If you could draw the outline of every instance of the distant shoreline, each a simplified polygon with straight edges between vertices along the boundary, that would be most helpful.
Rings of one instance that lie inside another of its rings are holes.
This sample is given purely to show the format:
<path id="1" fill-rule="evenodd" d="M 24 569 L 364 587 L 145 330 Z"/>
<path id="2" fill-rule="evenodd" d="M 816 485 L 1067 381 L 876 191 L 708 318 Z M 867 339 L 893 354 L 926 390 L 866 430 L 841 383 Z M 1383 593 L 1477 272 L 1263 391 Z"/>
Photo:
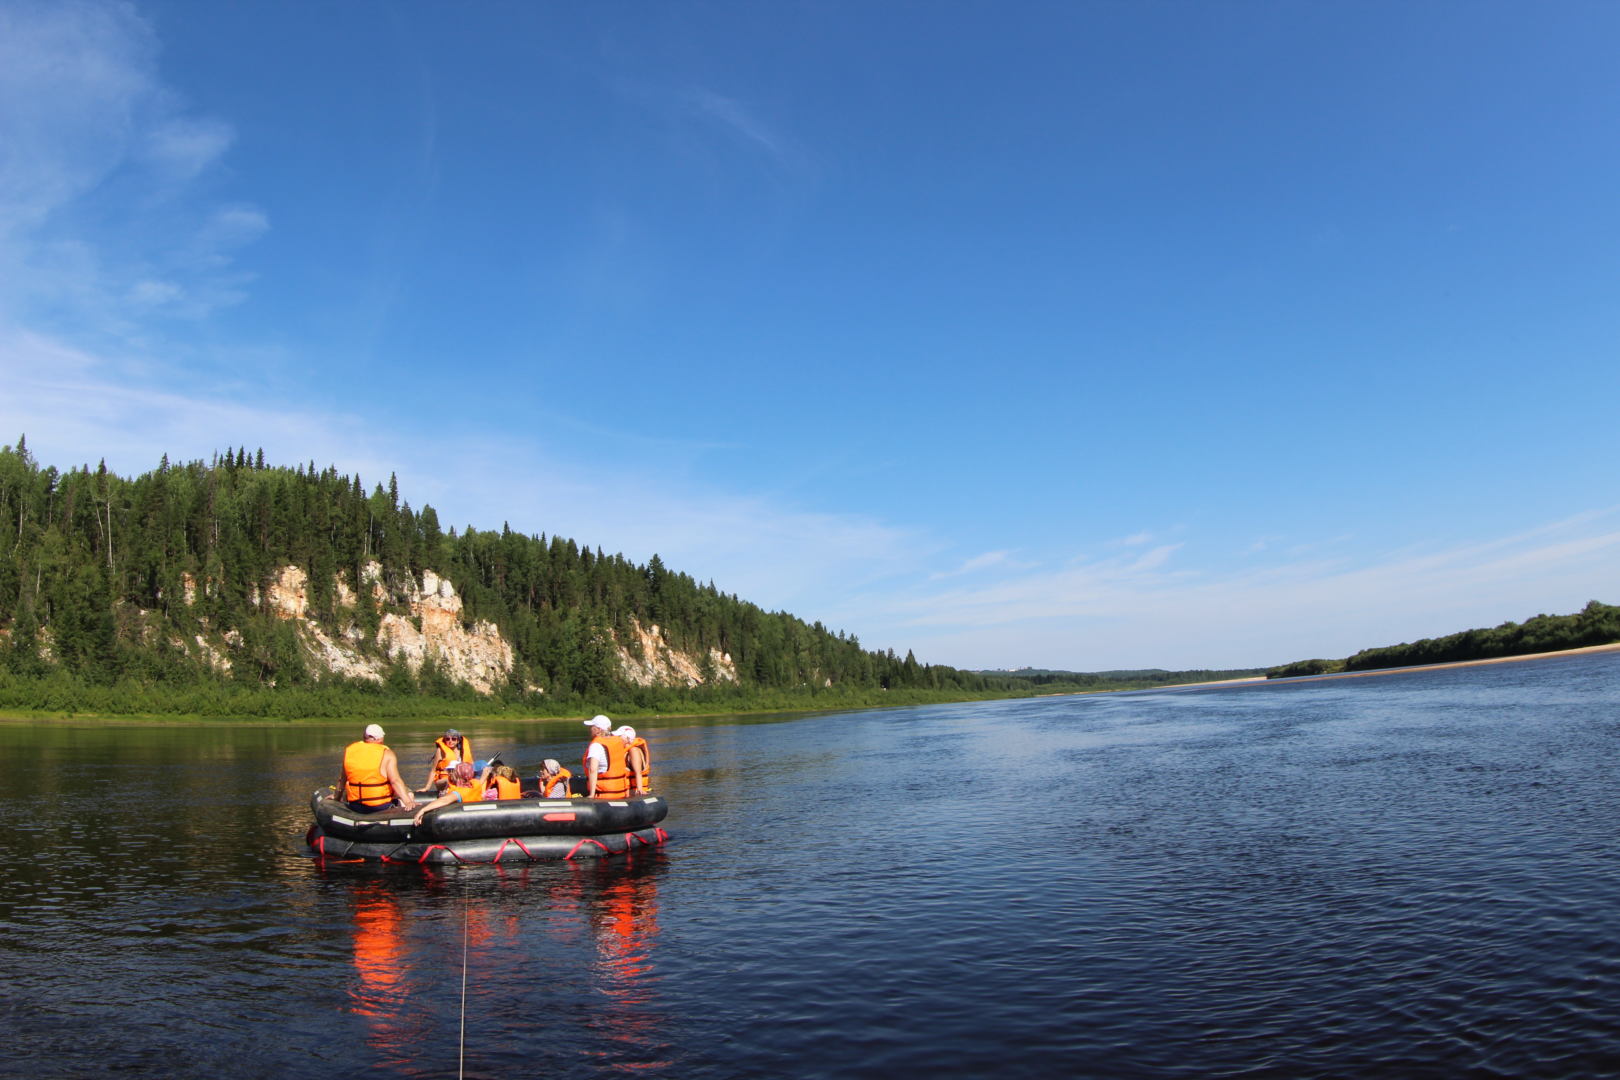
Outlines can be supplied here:
<path id="1" fill-rule="evenodd" d="M 927 704 L 949 704 L 973 701 L 1158 692 L 1369 677 L 1620 651 L 1619 642 L 1565 650 L 1432 664 L 1270 679 L 1261 676 L 1113 690 L 1078 690 L 1026 695 L 963 698 L 889 706 L 860 705 L 687 713 L 625 714 L 626 718 L 649 723 L 731 716 L 748 718 L 900 707 Z M 53 712 L 44 710 L 0 709 L 0 725 L 43 722 L 101 726 L 233 725 L 250 726 L 329 725 L 352 722 L 341 717 L 205 717 L 190 715 L 137 715 Z M 444 715 L 468 723 L 565 723 L 575 716 L 506 716 L 448 712 Z M 404 727 L 441 723 L 442 717 L 404 716 L 373 718 Z"/>
<path id="2" fill-rule="evenodd" d="M 1620 652 L 1620 642 L 1565 650 L 1439 663 L 1287 677 L 1279 679 L 1269 679 L 1264 676 L 1167 686 L 1161 689 L 1185 689 L 1199 687 L 1233 686 L 1257 683 L 1290 683 L 1401 674 L 1409 672 L 1430 671 L 1600 653 Z"/>

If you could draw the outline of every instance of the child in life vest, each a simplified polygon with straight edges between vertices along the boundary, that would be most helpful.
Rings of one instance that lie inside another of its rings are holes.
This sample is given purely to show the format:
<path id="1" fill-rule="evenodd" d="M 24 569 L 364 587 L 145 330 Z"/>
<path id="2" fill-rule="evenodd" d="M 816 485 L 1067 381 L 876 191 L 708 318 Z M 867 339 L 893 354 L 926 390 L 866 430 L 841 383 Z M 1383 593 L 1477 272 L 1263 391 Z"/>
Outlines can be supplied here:
<path id="1" fill-rule="evenodd" d="M 571 798 L 570 784 L 571 772 L 561 766 L 557 759 L 546 759 L 543 763 L 538 778 L 538 792 L 540 798 Z"/>
<path id="2" fill-rule="evenodd" d="M 491 800 L 522 798 L 520 779 L 516 771 L 508 766 L 501 764 L 494 766 L 487 771 L 485 798 Z"/>
<path id="3" fill-rule="evenodd" d="M 426 814 L 441 807 L 457 804 L 484 801 L 484 786 L 471 763 L 462 762 L 448 767 L 446 774 L 446 789 L 444 794 L 419 808 L 413 818 L 414 824 L 420 825 Z"/>

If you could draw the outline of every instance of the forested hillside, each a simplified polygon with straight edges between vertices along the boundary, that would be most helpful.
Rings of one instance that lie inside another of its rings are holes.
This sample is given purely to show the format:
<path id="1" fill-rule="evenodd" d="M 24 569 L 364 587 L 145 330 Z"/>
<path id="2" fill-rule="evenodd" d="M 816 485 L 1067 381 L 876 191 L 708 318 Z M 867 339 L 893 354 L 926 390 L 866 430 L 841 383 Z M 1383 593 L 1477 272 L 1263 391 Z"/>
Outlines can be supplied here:
<path id="1" fill-rule="evenodd" d="M 1298 661 L 1268 670 L 1269 679 L 1518 656 L 1620 642 L 1620 608 L 1592 600 L 1579 613 L 1559 616 L 1539 614 L 1520 623 L 1508 621 L 1493 628 L 1476 628 L 1441 637 L 1362 650 L 1345 659 L 1315 659 Z"/>
<path id="2" fill-rule="evenodd" d="M 559 536 L 443 526 L 431 506 L 413 509 L 392 478 L 367 492 L 361 478 L 307 465 L 276 467 L 244 449 L 178 465 L 168 462 L 131 480 L 100 468 L 40 468 L 21 439 L 0 451 L 0 705 L 16 708 L 307 715 L 441 708 L 444 702 L 565 712 L 588 705 L 673 709 L 682 705 L 795 703 L 824 694 L 866 699 L 892 691 L 962 695 L 1010 689 L 1009 682 L 862 648 L 855 637 L 757 606 L 663 565 L 656 555 L 645 566 Z M 377 573 L 396 592 L 432 571 L 455 586 L 468 624 L 487 619 L 510 644 L 514 660 L 502 684 L 486 697 L 456 682 L 430 660 L 413 671 L 377 639 L 385 591 L 366 587 Z M 322 633 L 389 662 L 385 678 L 363 681 L 328 670 L 292 623 L 268 609 L 263 599 L 288 565 L 308 573 L 307 620 Z M 669 647 L 699 658 L 695 686 L 637 686 L 625 678 L 618 651 L 655 624 Z M 715 656 L 725 660 L 727 678 L 716 678 Z"/>

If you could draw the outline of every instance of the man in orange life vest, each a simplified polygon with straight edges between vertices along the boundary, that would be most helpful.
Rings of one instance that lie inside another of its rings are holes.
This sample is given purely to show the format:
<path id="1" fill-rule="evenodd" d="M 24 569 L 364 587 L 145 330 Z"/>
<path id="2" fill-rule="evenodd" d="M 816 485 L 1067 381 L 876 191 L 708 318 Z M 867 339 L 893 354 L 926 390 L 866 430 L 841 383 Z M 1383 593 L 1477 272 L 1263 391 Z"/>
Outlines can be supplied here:
<path id="1" fill-rule="evenodd" d="M 363 740 L 348 745 L 344 753 L 340 786 L 341 797 L 354 809 L 362 811 L 384 809 L 396 802 L 407 810 L 416 806 L 414 795 L 401 778 L 395 753 L 383 743 L 384 731 L 378 724 L 370 724 L 365 728 Z"/>
<path id="2" fill-rule="evenodd" d="M 630 795 L 630 776 L 627 765 L 627 748 L 623 738 L 610 734 L 611 722 L 604 714 L 583 722 L 591 731 L 592 737 L 583 758 L 587 797 L 594 798 L 625 799 Z"/>

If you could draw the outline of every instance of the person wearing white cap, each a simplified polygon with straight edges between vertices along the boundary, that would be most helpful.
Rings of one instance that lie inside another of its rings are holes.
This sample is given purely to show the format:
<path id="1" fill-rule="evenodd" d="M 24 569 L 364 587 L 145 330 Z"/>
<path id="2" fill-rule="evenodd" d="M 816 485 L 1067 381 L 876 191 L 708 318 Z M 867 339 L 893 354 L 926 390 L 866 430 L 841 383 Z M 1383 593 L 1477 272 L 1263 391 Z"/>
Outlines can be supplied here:
<path id="1" fill-rule="evenodd" d="M 628 725 L 622 725 L 612 732 L 625 742 L 627 767 L 632 780 L 632 794 L 642 795 L 651 794 L 650 779 L 650 757 L 645 739 L 638 736 L 634 728 Z"/>
<path id="2" fill-rule="evenodd" d="M 626 759 L 626 746 L 622 739 L 610 733 L 612 725 L 608 717 L 599 714 L 583 723 L 591 730 L 592 738 L 583 757 L 587 798 L 626 799 L 630 793 L 630 779 Z"/>
<path id="3" fill-rule="evenodd" d="M 383 728 L 373 723 L 365 727 L 363 739 L 345 747 L 339 789 L 342 798 L 355 810 L 370 811 L 387 808 L 396 802 L 407 810 L 415 807 L 415 797 L 401 778 L 395 753 L 382 742 L 385 736 Z"/>

